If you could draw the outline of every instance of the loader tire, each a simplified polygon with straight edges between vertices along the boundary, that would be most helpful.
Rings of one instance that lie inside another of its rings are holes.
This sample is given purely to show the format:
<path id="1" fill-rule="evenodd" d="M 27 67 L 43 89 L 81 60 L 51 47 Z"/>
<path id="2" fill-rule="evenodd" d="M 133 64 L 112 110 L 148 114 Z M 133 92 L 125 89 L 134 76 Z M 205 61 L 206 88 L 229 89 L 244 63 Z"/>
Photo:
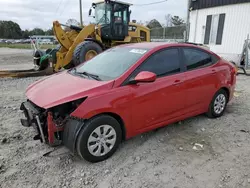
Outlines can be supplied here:
<path id="1" fill-rule="evenodd" d="M 82 63 L 92 58 L 97 55 L 103 51 L 100 45 L 92 41 L 85 41 L 81 43 L 75 48 L 73 56 L 73 62 L 74 66 L 77 66 Z"/>
<path id="2" fill-rule="evenodd" d="M 33 58 L 34 56 L 34 70 L 39 71 L 45 70 L 49 65 L 49 61 L 48 59 L 44 60 L 41 64 L 40 62 L 40 58 L 41 60 L 42 56 L 46 55 L 45 51 L 40 50 L 36 50 L 34 53 Z"/>

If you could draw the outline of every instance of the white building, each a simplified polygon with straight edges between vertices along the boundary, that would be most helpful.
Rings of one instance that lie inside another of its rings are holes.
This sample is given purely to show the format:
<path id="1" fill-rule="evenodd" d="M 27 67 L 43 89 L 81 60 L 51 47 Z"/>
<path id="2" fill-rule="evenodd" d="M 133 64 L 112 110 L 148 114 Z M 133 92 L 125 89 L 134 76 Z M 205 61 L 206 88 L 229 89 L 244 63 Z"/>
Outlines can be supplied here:
<path id="1" fill-rule="evenodd" d="M 201 43 L 209 46 L 211 50 L 225 58 L 239 63 L 239 59 L 242 52 L 244 43 L 250 33 L 250 0 L 191 0 L 190 13 L 190 25 L 189 42 Z"/>

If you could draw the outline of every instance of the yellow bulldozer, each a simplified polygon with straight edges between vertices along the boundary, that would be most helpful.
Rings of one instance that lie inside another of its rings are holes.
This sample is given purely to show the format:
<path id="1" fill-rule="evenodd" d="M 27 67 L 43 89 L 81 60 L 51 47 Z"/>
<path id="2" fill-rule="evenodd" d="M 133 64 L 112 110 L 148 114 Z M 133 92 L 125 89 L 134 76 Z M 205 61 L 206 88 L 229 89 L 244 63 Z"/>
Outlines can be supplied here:
<path id="1" fill-rule="evenodd" d="M 66 31 L 62 28 L 63 24 L 61 24 L 57 21 L 53 21 L 53 26 L 54 34 L 60 44 L 54 49 L 49 49 L 44 52 L 39 50 L 34 53 L 34 63 L 39 70 L 43 70 L 47 68 L 50 61 L 55 72 L 59 71 L 61 68 L 68 69 L 78 65 L 92 58 L 103 51 L 107 49 L 118 45 L 130 43 L 149 42 L 150 40 L 150 32 L 149 28 L 143 26 L 135 23 L 135 21 L 130 22 L 130 18 L 131 12 L 129 8 L 132 4 L 111 0 L 103 0 L 98 2 L 93 3 L 89 11 L 89 16 L 92 16 L 92 11 L 94 11 L 95 24 L 90 24 L 82 28 L 75 26 L 69 26 L 70 30 Z"/>

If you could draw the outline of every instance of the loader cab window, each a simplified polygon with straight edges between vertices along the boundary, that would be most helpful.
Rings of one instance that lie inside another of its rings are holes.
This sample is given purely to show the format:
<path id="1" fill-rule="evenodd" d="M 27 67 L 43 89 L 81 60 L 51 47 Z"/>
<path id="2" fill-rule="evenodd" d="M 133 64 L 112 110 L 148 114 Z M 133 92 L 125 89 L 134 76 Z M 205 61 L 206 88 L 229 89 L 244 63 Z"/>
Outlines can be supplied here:
<path id="1" fill-rule="evenodd" d="M 128 24 L 128 11 L 126 10 L 124 10 L 123 15 L 124 17 L 123 18 L 124 24 Z"/>
<path id="2" fill-rule="evenodd" d="M 111 12 L 112 8 L 110 4 L 102 3 L 100 4 L 96 4 L 95 11 L 95 18 L 96 24 L 100 24 L 101 25 L 106 24 L 110 24 L 111 22 Z"/>
<path id="3" fill-rule="evenodd" d="M 122 23 L 122 13 L 120 10 L 119 12 L 115 12 L 114 15 L 115 23 Z"/>
<path id="4" fill-rule="evenodd" d="M 115 22 L 117 21 L 118 23 L 118 20 L 121 24 L 123 22 L 124 24 L 128 24 L 128 7 L 123 5 L 118 5 L 117 3 L 114 7 L 114 14 Z"/>
<path id="5" fill-rule="evenodd" d="M 115 1 L 111 1 L 108 3 L 101 3 L 95 4 L 95 13 L 96 23 L 97 25 L 101 25 L 100 30 L 101 28 L 101 36 L 102 40 L 112 40 L 123 41 L 128 34 L 128 25 L 130 16 L 129 15 L 129 5 L 121 3 L 119 3 Z"/>
<path id="6" fill-rule="evenodd" d="M 117 40 L 124 40 L 125 37 L 128 36 L 128 22 L 129 18 L 128 14 L 129 9 L 128 5 L 127 5 L 116 3 L 115 5 L 114 3 L 113 25 L 113 37 Z"/>

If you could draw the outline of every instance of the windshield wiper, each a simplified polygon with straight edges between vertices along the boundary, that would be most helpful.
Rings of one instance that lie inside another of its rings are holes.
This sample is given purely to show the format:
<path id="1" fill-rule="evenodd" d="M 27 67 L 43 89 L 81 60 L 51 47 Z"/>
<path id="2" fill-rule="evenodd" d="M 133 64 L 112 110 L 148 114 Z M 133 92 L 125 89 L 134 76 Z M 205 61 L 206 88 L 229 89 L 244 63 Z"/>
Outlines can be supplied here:
<path id="1" fill-rule="evenodd" d="M 80 74 L 88 76 L 90 78 L 92 78 L 98 81 L 102 81 L 99 77 L 98 75 L 91 74 L 87 72 L 77 72 L 77 71 L 74 73 L 79 74 Z"/>
<path id="2" fill-rule="evenodd" d="M 84 75 L 90 78 L 92 78 L 98 81 L 102 81 L 98 75 L 96 75 L 86 72 L 77 72 L 77 70 L 75 67 L 71 70 L 75 72 L 73 73 L 80 75 Z"/>
<path id="3" fill-rule="evenodd" d="M 82 72 L 81 74 L 85 75 L 99 81 L 101 81 L 101 80 L 98 75 L 91 74 L 87 72 Z"/>

